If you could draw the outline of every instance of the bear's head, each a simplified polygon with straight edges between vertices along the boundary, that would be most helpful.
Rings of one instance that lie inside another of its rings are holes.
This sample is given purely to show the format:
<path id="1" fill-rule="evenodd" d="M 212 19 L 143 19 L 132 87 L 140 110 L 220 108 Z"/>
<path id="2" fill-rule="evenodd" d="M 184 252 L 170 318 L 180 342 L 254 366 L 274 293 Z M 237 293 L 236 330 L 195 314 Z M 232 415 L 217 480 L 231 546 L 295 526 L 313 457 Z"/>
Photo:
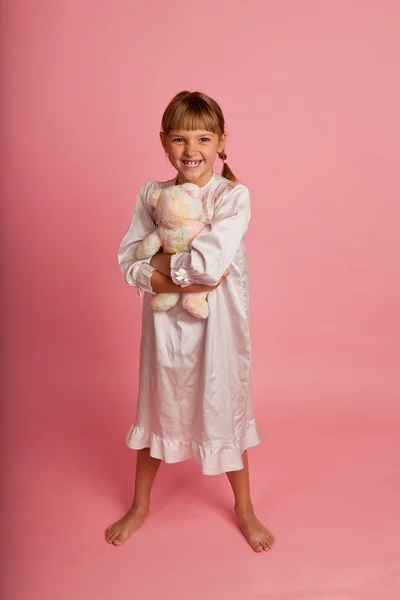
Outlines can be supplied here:
<path id="1" fill-rule="evenodd" d="M 155 216 L 158 224 L 170 228 L 177 227 L 188 221 L 200 219 L 202 212 L 201 189 L 196 184 L 186 183 L 181 185 L 176 185 L 160 189 L 155 192 L 152 197 L 152 205 L 155 210 Z"/>

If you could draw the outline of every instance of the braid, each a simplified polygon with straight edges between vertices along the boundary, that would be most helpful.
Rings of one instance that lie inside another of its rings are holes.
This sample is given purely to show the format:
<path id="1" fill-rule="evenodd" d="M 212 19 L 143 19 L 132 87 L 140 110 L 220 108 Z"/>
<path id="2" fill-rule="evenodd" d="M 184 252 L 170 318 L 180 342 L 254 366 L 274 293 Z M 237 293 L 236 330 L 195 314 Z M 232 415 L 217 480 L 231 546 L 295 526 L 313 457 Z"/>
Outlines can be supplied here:
<path id="1" fill-rule="evenodd" d="M 223 167 L 221 175 L 227 179 L 236 182 L 237 180 L 236 176 L 234 174 L 226 162 L 227 158 L 227 156 L 225 152 L 221 152 L 218 154 L 219 158 L 223 161 Z"/>

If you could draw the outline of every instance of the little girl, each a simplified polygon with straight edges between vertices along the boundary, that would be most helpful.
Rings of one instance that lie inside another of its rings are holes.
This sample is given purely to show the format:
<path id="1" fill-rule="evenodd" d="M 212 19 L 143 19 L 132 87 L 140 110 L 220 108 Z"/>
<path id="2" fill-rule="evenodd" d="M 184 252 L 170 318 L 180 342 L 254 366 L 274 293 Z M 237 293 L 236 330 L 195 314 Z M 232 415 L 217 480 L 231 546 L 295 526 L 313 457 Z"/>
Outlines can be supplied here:
<path id="1" fill-rule="evenodd" d="M 250 199 L 248 189 L 238 182 L 226 163 L 225 145 L 226 139 L 224 118 L 218 103 L 201 93 L 180 92 L 169 104 L 163 116 L 160 136 L 163 147 L 177 174 L 175 179 L 165 182 L 148 181 L 141 189 L 130 226 L 120 246 L 119 262 L 126 281 L 137 288 L 140 296 L 145 291 L 143 307 L 139 393 L 136 420 L 128 433 L 127 444 L 130 448 L 138 450 L 134 498 L 131 508 L 125 516 L 107 529 L 106 541 L 120 546 L 144 521 L 149 511 L 151 490 L 161 459 L 170 464 L 194 457 L 205 475 L 227 474 L 235 498 L 235 511 L 240 528 L 254 551 L 259 552 L 273 547 L 273 536 L 255 516 L 250 495 L 247 448 L 257 445 L 260 441 L 252 405 L 250 376 L 251 354 L 249 322 L 248 271 L 244 238 L 250 219 Z M 151 201 L 154 190 L 187 182 L 194 183 L 202 189 L 203 217 L 208 226 L 192 241 L 190 252 L 182 252 L 172 255 L 160 252 L 151 259 L 137 260 L 136 249 L 140 242 L 156 229 Z M 209 290 L 208 300 L 210 312 L 207 320 L 196 319 L 178 304 L 167 312 L 153 312 L 150 295 L 162 292 L 197 293 Z M 217 154 L 224 163 L 221 177 L 213 169 Z"/>

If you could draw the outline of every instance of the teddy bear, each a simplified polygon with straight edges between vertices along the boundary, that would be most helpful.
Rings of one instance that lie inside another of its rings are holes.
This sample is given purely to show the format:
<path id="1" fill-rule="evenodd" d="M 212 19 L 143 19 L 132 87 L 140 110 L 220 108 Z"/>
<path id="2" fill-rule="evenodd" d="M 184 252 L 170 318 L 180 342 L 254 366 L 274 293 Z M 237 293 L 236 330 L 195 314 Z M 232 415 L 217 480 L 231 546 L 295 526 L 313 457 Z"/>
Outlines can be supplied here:
<path id="1" fill-rule="evenodd" d="M 190 251 L 192 241 L 207 225 L 202 218 L 202 210 L 201 189 L 196 184 L 185 183 L 181 185 L 175 185 L 165 188 L 158 189 L 151 198 L 157 229 L 143 240 L 137 248 L 136 255 L 138 259 L 152 258 L 162 247 L 163 252 L 171 254 Z M 156 293 L 152 299 L 152 307 L 155 312 L 166 312 L 176 305 L 181 298 L 184 308 L 193 316 L 199 319 L 207 319 L 209 315 L 208 292 L 200 293 Z"/>

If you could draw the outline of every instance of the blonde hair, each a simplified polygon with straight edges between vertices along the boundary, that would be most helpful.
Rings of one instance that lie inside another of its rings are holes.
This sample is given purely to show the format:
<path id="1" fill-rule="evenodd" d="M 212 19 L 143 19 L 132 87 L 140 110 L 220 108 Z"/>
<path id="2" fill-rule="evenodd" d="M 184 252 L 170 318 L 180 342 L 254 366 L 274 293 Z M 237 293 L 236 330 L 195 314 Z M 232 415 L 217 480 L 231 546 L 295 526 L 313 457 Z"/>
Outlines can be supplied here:
<path id="1" fill-rule="evenodd" d="M 225 133 L 225 120 L 220 106 L 210 97 L 200 92 L 194 92 L 182 91 L 173 98 L 167 107 L 163 115 L 162 122 L 162 131 L 167 135 L 173 130 L 177 129 L 192 130 L 204 129 L 216 134 L 220 137 Z M 237 179 L 226 162 L 227 156 L 224 152 L 220 152 L 219 156 L 223 163 L 222 176 L 236 183 Z"/>

